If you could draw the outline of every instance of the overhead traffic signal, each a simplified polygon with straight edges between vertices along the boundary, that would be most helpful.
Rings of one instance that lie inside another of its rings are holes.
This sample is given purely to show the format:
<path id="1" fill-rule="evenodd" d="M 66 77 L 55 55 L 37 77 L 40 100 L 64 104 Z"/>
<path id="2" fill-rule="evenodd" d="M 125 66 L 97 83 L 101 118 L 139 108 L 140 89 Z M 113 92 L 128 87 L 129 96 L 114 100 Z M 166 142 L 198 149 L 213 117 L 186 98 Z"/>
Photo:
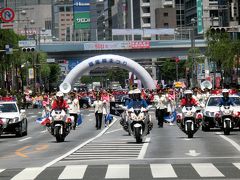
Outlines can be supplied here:
<path id="1" fill-rule="evenodd" d="M 239 28 L 237 27 L 211 27 L 210 29 L 211 33 L 215 34 L 216 33 L 221 33 L 230 32 L 228 33 L 235 32 L 239 32 Z"/>
<path id="2" fill-rule="evenodd" d="M 35 50 L 35 48 L 33 47 L 26 47 L 22 48 L 22 51 L 25 52 L 34 52 Z"/>
<path id="3" fill-rule="evenodd" d="M 211 33 L 215 34 L 216 33 L 223 33 L 227 32 L 227 28 L 223 27 L 211 27 Z"/>

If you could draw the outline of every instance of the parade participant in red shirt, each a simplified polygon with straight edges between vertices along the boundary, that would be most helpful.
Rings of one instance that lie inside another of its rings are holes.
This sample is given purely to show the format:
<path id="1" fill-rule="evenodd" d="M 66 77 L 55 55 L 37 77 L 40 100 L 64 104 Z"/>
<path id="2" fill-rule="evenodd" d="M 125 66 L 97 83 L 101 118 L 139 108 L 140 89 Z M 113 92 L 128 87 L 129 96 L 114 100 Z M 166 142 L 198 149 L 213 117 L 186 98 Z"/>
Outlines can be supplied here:
<path id="1" fill-rule="evenodd" d="M 60 91 L 56 93 L 56 98 L 53 103 L 52 106 L 52 110 L 56 110 L 57 109 L 62 110 L 62 109 L 66 111 L 67 109 L 68 111 L 69 106 L 67 102 L 63 99 L 64 94 Z"/>
<path id="2" fill-rule="evenodd" d="M 180 102 L 181 107 L 186 106 L 197 106 L 198 104 L 196 100 L 192 97 L 193 92 L 190 90 L 186 90 L 184 93 L 185 97 L 181 100 L 181 104 Z"/>

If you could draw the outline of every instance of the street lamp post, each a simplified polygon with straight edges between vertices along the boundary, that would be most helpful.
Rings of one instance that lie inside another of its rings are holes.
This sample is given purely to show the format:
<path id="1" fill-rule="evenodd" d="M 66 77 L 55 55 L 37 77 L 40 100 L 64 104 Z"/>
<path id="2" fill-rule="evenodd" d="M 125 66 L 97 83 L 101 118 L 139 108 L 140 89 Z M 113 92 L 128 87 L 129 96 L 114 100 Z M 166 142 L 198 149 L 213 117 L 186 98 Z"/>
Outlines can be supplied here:
<path id="1" fill-rule="evenodd" d="M 36 23 L 33 21 L 35 20 L 29 20 L 29 17 L 25 15 L 27 15 L 27 14 L 25 10 L 22 10 L 21 13 L 22 16 L 26 18 L 26 20 L 18 20 L 21 21 L 25 21 L 27 22 L 24 27 L 24 32 L 27 39 L 30 37 L 28 37 L 28 33 L 27 31 L 29 28 L 29 23 L 32 24 Z M 26 61 L 26 86 L 28 89 L 29 81 L 29 72 L 28 61 Z M 34 59 L 34 57 L 32 58 Z M 34 62 L 34 60 L 32 61 Z M 35 85 L 34 86 L 35 88 Z"/>
<path id="2" fill-rule="evenodd" d="M 197 79 L 196 74 L 197 76 L 196 69 L 197 71 L 196 67 L 195 52 L 195 36 L 194 34 L 195 30 L 195 26 L 196 20 L 197 19 L 193 18 L 191 20 L 192 27 L 191 36 L 191 41 L 192 57 L 192 87 L 195 87 L 197 83 Z"/>

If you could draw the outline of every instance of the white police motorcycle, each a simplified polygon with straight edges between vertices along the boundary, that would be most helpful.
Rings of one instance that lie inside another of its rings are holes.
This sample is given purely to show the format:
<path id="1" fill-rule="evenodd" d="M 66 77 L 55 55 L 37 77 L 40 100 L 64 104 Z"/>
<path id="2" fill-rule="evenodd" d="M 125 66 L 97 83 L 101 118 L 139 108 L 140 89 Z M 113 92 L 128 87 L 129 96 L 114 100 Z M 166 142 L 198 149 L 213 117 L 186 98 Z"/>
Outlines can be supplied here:
<path id="1" fill-rule="evenodd" d="M 127 115 L 125 116 L 126 120 L 126 126 L 127 124 L 129 134 L 135 137 L 137 143 L 141 143 L 143 139 L 151 130 L 153 126 L 153 124 L 151 121 L 151 115 L 148 114 L 148 110 L 149 110 L 151 106 L 146 107 L 148 108 L 139 107 L 135 107 L 133 106 L 132 108 L 128 109 L 127 108 L 122 106 L 126 111 Z"/>
<path id="2" fill-rule="evenodd" d="M 177 124 L 182 131 L 188 135 L 188 138 L 193 138 L 193 135 L 196 133 L 200 126 L 203 118 L 203 115 L 201 111 L 195 107 L 193 106 L 184 106 L 182 109 L 182 113 L 178 113 L 177 116 Z"/>
<path id="3" fill-rule="evenodd" d="M 64 110 L 52 110 L 51 114 L 49 118 L 49 120 L 46 124 L 47 128 L 48 126 L 48 131 L 55 137 L 57 142 L 62 142 L 64 141 L 66 136 L 69 134 L 71 129 L 72 129 L 72 125 L 74 121 L 74 117 L 73 116 L 69 116 Z"/>

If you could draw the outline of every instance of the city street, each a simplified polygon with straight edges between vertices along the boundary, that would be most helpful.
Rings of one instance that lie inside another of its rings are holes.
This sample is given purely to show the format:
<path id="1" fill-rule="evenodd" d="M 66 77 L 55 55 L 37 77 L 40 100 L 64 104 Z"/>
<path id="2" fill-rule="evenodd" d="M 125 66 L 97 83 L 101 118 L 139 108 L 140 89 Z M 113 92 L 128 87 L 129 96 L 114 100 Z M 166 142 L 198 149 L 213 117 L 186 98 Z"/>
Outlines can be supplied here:
<path id="1" fill-rule="evenodd" d="M 208 132 L 203 132 L 200 130 L 195 134 L 193 139 L 188 139 L 186 135 L 175 125 L 164 124 L 164 128 L 158 128 L 156 122 L 154 115 L 154 110 L 150 112 L 153 118 L 154 127 L 151 132 L 141 144 L 136 144 L 134 138 L 124 131 L 119 123 L 119 117 L 115 119 L 111 126 L 100 130 L 95 130 L 95 119 L 93 109 L 81 110 L 84 118 L 82 125 L 68 135 L 65 142 L 61 143 L 57 143 L 54 137 L 43 127 L 35 122 L 36 117 L 40 115 L 40 110 L 34 109 L 27 110 L 28 120 L 28 135 L 17 139 L 15 136 L 5 135 L 0 138 L 0 179 L 79 179 L 147 179 L 158 178 L 162 179 L 166 178 L 191 179 L 217 179 L 239 179 L 240 175 L 240 142 L 239 138 L 240 132 L 237 130 L 232 132 L 230 136 L 224 136 L 222 132 L 215 130 Z"/>

